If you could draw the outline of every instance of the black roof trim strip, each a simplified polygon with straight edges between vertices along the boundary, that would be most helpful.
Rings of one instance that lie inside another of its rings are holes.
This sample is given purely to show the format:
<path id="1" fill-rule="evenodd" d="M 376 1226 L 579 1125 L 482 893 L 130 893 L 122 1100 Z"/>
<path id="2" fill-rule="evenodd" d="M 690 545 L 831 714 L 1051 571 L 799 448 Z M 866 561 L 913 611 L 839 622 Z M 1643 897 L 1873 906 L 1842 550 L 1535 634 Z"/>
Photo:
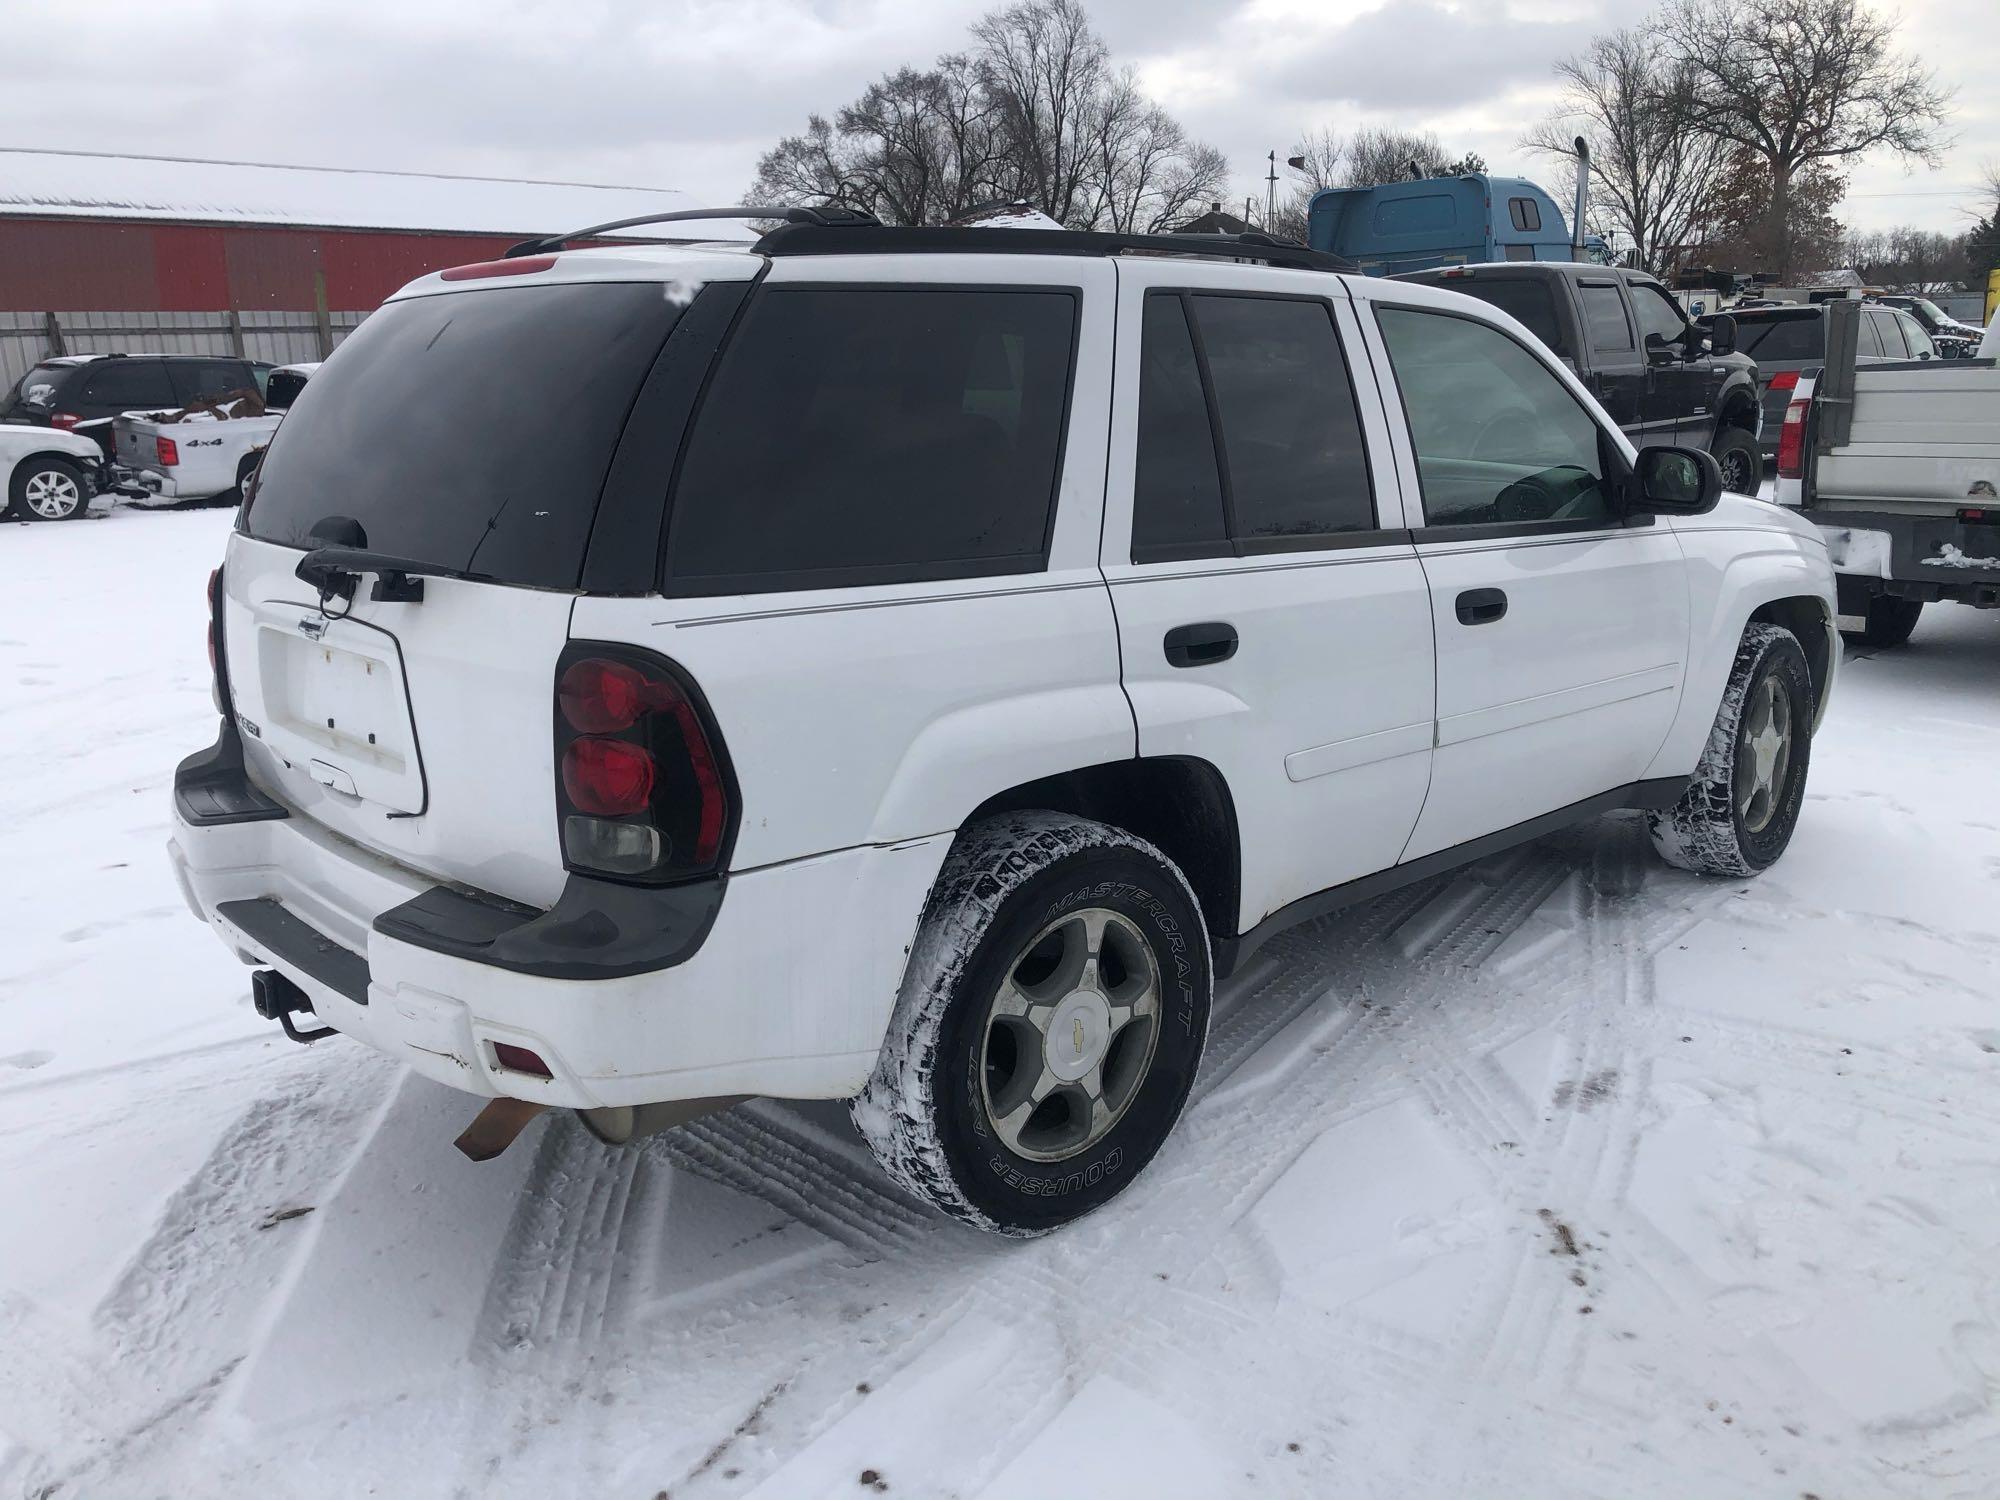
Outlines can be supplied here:
<path id="1" fill-rule="evenodd" d="M 644 215 L 594 225 L 561 234 L 523 241 L 510 247 L 502 258 L 514 258 L 560 250 L 571 240 L 592 238 L 619 230 L 655 224 L 726 219 L 774 220 L 786 224 L 810 225 L 815 227 L 852 226 L 876 227 L 880 221 L 862 211 L 833 206 L 818 208 L 738 205 L 718 208 L 685 210 Z"/>
<path id="2" fill-rule="evenodd" d="M 793 256 L 910 253 L 983 253 L 1106 256 L 1139 253 L 1247 260 L 1279 267 L 1355 274 L 1359 268 L 1350 260 L 1256 233 L 1232 235 L 1123 234 L 1086 231 L 934 226 L 887 226 L 876 223 L 843 223 L 837 227 L 795 218 L 761 237 L 754 249 L 768 256 Z"/>

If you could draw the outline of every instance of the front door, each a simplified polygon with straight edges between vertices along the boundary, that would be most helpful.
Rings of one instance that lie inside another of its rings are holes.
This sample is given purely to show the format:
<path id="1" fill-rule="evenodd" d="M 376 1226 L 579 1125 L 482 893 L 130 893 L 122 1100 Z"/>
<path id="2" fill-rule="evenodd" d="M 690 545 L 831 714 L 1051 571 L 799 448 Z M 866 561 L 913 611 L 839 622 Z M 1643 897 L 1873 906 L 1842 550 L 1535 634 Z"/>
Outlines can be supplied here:
<path id="1" fill-rule="evenodd" d="M 1675 300 L 1658 284 L 1637 280 L 1627 283 L 1641 344 L 1649 364 L 1649 383 L 1642 401 L 1643 424 L 1640 433 L 1630 433 L 1635 445 L 1661 444 L 1706 448 L 1715 424 L 1713 401 L 1723 376 L 1706 355 Z"/>
<path id="2" fill-rule="evenodd" d="M 1239 268 L 1202 267 L 1202 288 L 1186 287 L 1187 268 L 1170 260 L 1121 260 L 1117 371 L 1102 560 L 1118 620 L 1124 683 L 1136 717 L 1141 755 L 1196 757 L 1224 773 L 1234 799 L 1242 852 L 1241 931 L 1299 897 L 1394 865 L 1415 824 L 1429 778 L 1434 698 L 1430 604 L 1422 570 L 1409 539 L 1384 414 L 1343 283 L 1319 273 L 1243 269 L 1241 292 L 1227 287 Z"/>
<path id="3" fill-rule="evenodd" d="M 1436 308 L 1380 303 L 1374 314 L 1408 421 L 1422 519 L 1415 543 L 1428 579 L 1437 646 L 1436 741 L 1430 791 L 1404 858 L 1418 858 L 1570 807 L 1639 780 L 1669 730 L 1681 689 L 1689 616 L 1682 557 L 1674 532 L 1662 524 L 1628 524 L 1620 513 L 1624 452 L 1552 365 L 1513 336 L 1483 321 Z"/>

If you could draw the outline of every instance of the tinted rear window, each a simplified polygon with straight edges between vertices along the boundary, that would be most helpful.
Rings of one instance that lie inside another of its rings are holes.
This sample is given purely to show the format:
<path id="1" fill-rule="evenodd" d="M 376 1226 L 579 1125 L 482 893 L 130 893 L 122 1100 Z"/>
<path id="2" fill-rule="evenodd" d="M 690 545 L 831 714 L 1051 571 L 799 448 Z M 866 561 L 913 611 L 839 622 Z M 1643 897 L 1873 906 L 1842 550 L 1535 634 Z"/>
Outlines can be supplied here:
<path id="1" fill-rule="evenodd" d="M 1824 323 L 1821 315 L 1816 312 L 1804 315 L 1769 317 L 1738 316 L 1737 350 L 1760 361 L 1776 363 L 1792 361 L 1807 362 L 1823 359 L 1825 351 Z"/>
<path id="2" fill-rule="evenodd" d="M 1077 296 L 1062 289 L 766 287 L 749 306 L 697 414 L 671 504 L 666 562 L 670 592 L 684 595 L 783 590 L 1038 571 L 1044 566 L 1067 407 Z"/>
<path id="3" fill-rule="evenodd" d="M 1431 284 L 1477 298 L 1509 314 L 1522 324 L 1553 352 L 1565 353 L 1551 288 L 1545 280 L 1530 278 L 1517 279 L 1466 277 L 1435 281 Z"/>
<path id="4" fill-rule="evenodd" d="M 67 395 L 77 405 L 124 410 L 169 407 L 178 404 L 163 361 L 155 360 L 108 359 L 92 362 L 81 386 L 71 388 Z"/>
<path id="5" fill-rule="evenodd" d="M 76 375 L 76 367 L 43 363 L 35 365 L 20 379 L 9 393 L 4 404 L 10 410 L 17 405 L 42 410 L 51 409 L 62 386 Z"/>
<path id="6" fill-rule="evenodd" d="M 635 395 L 679 314 L 657 283 L 489 288 L 392 302 L 370 316 L 300 392 L 267 452 L 246 518 L 251 535 L 283 545 L 308 548 L 317 522 L 334 515 L 359 521 L 369 548 L 509 582 L 551 588 L 575 588 L 608 465 Z"/>

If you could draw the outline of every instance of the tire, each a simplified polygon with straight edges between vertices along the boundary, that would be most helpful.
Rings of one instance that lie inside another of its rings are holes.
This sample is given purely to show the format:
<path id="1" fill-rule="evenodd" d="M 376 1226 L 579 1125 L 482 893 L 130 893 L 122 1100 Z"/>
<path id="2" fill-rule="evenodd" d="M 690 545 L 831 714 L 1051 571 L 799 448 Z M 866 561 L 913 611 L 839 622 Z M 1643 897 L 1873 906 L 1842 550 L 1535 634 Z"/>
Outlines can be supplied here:
<path id="1" fill-rule="evenodd" d="M 1876 595 L 1867 602 L 1864 628 L 1857 632 L 1843 632 L 1843 636 L 1850 644 L 1879 649 L 1893 648 L 1908 643 L 1923 610 L 1923 601 L 1904 599 L 1889 595 Z"/>
<path id="2" fill-rule="evenodd" d="M 34 457 L 16 466 L 9 487 L 10 508 L 15 515 L 26 521 L 57 521 L 74 519 L 86 513 L 92 490 L 82 471 L 67 460 L 53 457 Z"/>
<path id="3" fill-rule="evenodd" d="M 1116 828 L 1056 813 L 1023 811 L 983 821 L 962 833 L 932 888 L 876 1072 L 851 1108 L 856 1124 L 890 1177 L 953 1217 L 980 1228 L 1022 1238 L 1047 1232 L 1101 1206 L 1130 1184 L 1168 1137 L 1185 1103 L 1203 1050 L 1210 1012 L 1212 969 L 1206 929 L 1195 897 L 1177 867 L 1147 842 Z M 1090 1100 L 1094 1080 L 1103 1112 Z"/>
<path id="4" fill-rule="evenodd" d="M 1726 491 L 1755 497 L 1760 489 L 1763 476 L 1762 458 L 1755 439 L 1746 429 L 1731 426 L 1720 429 L 1710 449 L 1723 472 L 1723 486 Z"/>
<path id="5" fill-rule="evenodd" d="M 1649 828 L 1656 851 L 1668 864 L 1698 873 L 1732 877 L 1755 875 L 1776 861 L 1790 842 L 1803 800 L 1809 764 L 1814 706 L 1813 687 L 1805 654 L 1794 634 L 1779 627 L 1761 623 L 1748 626 L 1740 643 L 1718 714 L 1697 770 L 1674 809 L 1649 815 Z M 1758 742 L 1768 728 L 1775 739 Z"/>

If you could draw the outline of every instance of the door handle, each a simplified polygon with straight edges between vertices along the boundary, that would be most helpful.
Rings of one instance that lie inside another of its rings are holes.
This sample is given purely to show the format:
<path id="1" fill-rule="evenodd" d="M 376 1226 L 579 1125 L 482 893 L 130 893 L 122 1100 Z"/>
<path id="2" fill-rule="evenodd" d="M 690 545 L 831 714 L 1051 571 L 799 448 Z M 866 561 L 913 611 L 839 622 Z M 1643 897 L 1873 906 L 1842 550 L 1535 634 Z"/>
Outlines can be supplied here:
<path id="1" fill-rule="evenodd" d="M 1497 622 L 1507 614 L 1508 602 L 1505 591 L 1495 588 L 1486 588 L 1463 591 L 1456 598 L 1456 617 L 1461 624 L 1471 626 Z"/>
<path id="2" fill-rule="evenodd" d="M 1179 626 L 1169 630 L 1164 637 L 1164 653 L 1169 664 L 1178 668 L 1196 667 L 1221 663 L 1233 657 L 1238 647 L 1238 636 L 1233 626 L 1226 622 L 1204 622 Z"/>

